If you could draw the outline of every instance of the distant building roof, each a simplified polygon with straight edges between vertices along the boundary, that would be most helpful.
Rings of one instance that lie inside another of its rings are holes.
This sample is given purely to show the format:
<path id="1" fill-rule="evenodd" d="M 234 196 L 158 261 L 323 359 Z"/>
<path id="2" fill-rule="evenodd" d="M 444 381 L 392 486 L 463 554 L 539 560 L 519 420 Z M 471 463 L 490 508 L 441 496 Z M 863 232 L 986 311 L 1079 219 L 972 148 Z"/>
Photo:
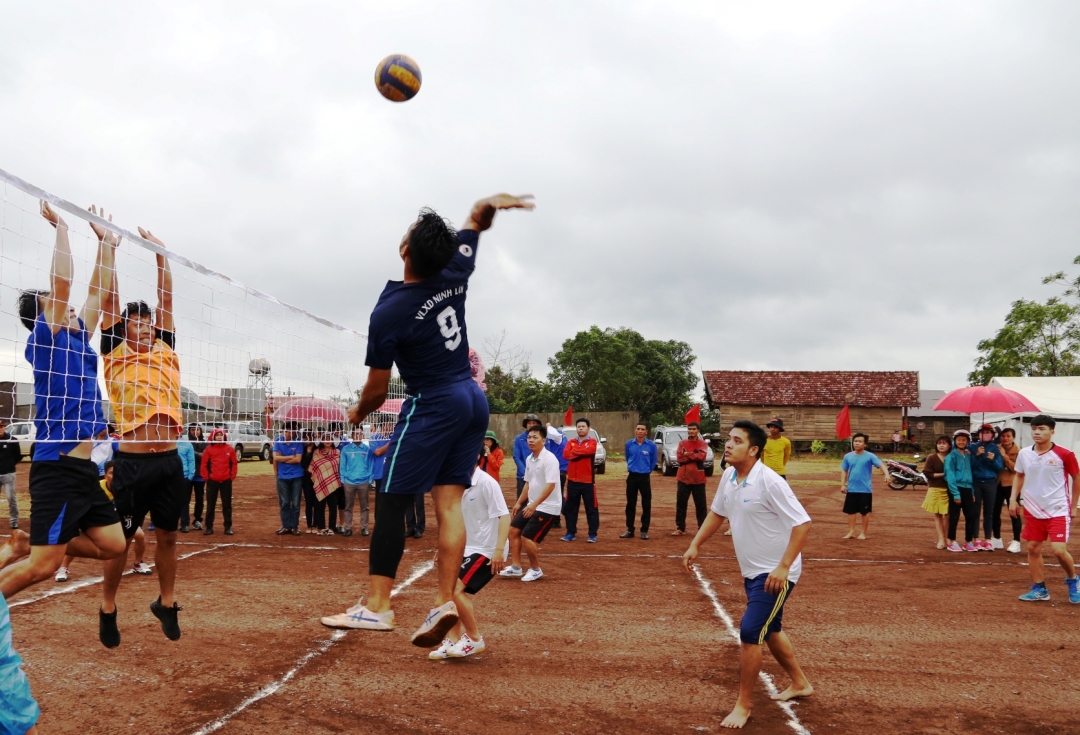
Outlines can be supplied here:
<path id="1" fill-rule="evenodd" d="M 969 415 L 963 412 L 947 411 L 937 411 L 933 410 L 933 406 L 949 392 L 942 390 L 920 390 L 919 395 L 921 406 L 917 407 L 913 406 L 909 406 L 909 416 L 923 418 L 943 418 L 966 417 Z"/>
<path id="2" fill-rule="evenodd" d="M 917 405 L 919 401 L 918 372 L 912 371 L 703 371 L 707 399 L 714 408 L 722 404 L 756 406 L 818 406 L 901 407 Z"/>

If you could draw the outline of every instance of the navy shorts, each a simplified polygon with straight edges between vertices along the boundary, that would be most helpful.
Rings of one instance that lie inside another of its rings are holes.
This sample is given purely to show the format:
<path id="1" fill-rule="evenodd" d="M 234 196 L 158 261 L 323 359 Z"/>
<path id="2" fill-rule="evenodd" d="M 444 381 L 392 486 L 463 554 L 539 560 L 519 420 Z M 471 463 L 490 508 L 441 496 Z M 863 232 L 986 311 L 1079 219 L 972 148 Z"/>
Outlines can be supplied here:
<path id="1" fill-rule="evenodd" d="M 786 581 L 783 589 L 777 594 L 767 592 L 764 587 L 769 574 L 761 574 L 752 579 L 744 579 L 744 586 L 748 601 L 747 607 L 740 624 L 740 639 L 743 643 L 760 645 L 766 642 L 769 635 L 781 631 L 784 607 L 796 584 Z"/>
<path id="2" fill-rule="evenodd" d="M 469 378 L 431 391 L 422 391 L 404 401 L 386 453 L 383 482 L 378 491 L 399 494 L 427 493 L 434 485 L 471 485 L 472 477 L 488 426 L 489 410 L 486 397 L 473 380 Z"/>
<path id="3" fill-rule="evenodd" d="M 99 472 L 96 464 L 90 460 L 61 456 L 56 460 L 32 461 L 29 477 L 29 492 L 31 500 L 30 527 L 30 542 L 32 546 L 63 545 L 90 528 L 110 526 L 121 521 L 112 502 L 101 488 Z"/>
<path id="4" fill-rule="evenodd" d="M 482 554 L 477 553 L 465 557 L 459 571 L 459 578 L 464 586 L 464 590 L 467 594 L 476 595 L 493 577 L 490 564 L 490 559 Z"/>

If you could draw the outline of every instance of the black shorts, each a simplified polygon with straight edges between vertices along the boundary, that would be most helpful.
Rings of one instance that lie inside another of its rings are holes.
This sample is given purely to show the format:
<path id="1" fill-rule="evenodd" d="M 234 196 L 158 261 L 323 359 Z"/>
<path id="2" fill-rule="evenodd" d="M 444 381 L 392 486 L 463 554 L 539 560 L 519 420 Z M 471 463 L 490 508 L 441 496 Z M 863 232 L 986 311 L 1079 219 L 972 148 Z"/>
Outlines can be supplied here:
<path id="1" fill-rule="evenodd" d="M 190 482 L 184 478 L 182 461 L 176 450 L 158 453 L 142 454 L 118 452 L 114 460 L 114 477 L 112 487 L 117 512 L 121 518 L 125 537 L 131 538 L 142 524 L 148 512 L 154 526 L 168 532 L 177 531 L 182 511 L 189 499 Z"/>
<path id="2" fill-rule="evenodd" d="M 109 526 L 120 521 L 114 505 L 101 488 L 98 466 L 90 460 L 73 458 L 61 455 L 56 461 L 32 461 L 29 476 L 29 492 L 31 500 L 30 525 L 30 542 L 32 546 L 61 545 L 78 536 L 80 532 L 93 528 Z"/>
<path id="3" fill-rule="evenodd" d="M 516 528 L 521 531 L 522 536 L 539 544 L 543 541 L 552 525 L 559 517 L 558 515 L 535 511 L 529 518 L 525 518 L 523 512 L 519 511 L 513 518 L 511 522 L 511 528 Z"/>
<path id="4" fill-rule="evenodd" d="M 465 593 L 474 595 L 482 589 L 493 577 L 488 557 L 478 553 L 465 557 L 459 572 L 459 579 L 463 582 Z"/>
<path id="5" fill-rule="evenodd" d="M 844 514 L 852 515 L 857 514 L 866 515 L 872 513 L 872 493 L 866 493 L 858 492 L 856 493 L 848 492 L 845 498 L 843 510 Z"/>

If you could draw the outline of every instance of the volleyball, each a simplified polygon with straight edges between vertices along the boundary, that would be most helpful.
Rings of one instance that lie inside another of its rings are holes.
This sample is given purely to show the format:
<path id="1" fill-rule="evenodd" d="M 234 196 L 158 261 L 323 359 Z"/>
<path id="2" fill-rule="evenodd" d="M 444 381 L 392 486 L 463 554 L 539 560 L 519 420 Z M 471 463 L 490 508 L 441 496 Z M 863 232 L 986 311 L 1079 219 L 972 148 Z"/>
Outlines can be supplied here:
<path id="1" fill-rule="evenodd" d="M 378 65 L 375 72 L 375 85 L 382 96 L 389 100 L 396 102 L 403 102 L 412 99 L 419 91 L 422 80 L 420 69 L 416 62 L 408 56 L 397 54 L 393 54 L 383 59 Z"/>

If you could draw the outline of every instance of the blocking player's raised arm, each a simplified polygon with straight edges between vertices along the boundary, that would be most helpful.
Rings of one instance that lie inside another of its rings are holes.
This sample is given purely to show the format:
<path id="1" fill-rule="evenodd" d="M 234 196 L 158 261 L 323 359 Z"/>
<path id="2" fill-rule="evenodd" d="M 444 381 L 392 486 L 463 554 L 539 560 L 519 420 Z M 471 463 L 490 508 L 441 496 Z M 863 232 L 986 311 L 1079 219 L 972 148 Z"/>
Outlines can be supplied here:
<path id="1" fill-rule="evenodd" d="M 155 312 L 155 328 L 164 332 L 175 332 L 173 312 L 173 282 L 171 270 L 168 260 L 164 255 L 159 254 L 156 256 L 157 262 L 157 308 Z M 139 227 L 139 234 L 145 239 L 164 248 L 164 243 L 149 231 Z"/>
<path id="2" fill-rule="evenodd" d="M 115 250 L 121 239 L 111 231 L 91 221 L 90 225 L 99 241 L 97 257 L 90 281 L 88 295 L 81 314 L 81 318 L 89 334 L 93 334 L 97 327 L 102 310 L 109 307 L 110 294 L 112 298 L 111 308 L 115 311 L 115 292 L 112 286 L 115 276 Z M 104 210 L 99 211 L 94 204 L 89 209 L 93 214 L 105 217 Z M 111 215 L 107 219 L 113 221 Z"/>
<path id="3" fill-rule="evenodd" d="M 56 239 L 50 274 L 50 293 L 43 298 L 42 307 L 45 319 L 52 333 L 56 334 L 60 328 L 68 323 L 68 305 L 74 268 L 70 247 L 67 223 L 43 200 L 41 206 L 41 214 L 56 230 Z"/>
<path id="4" fill-rule="evenodd" d="M 535 208 L 535 203 L 531 201 L 534 195 L 529 194 L 516 196 L 502 193 L 479 200 L 475 203 L 466 221 L 460 229 L 482 232 L 490 228 L 492 224 L 497 211 L 503 209 L 522 209 L 531 210 Z"/>

